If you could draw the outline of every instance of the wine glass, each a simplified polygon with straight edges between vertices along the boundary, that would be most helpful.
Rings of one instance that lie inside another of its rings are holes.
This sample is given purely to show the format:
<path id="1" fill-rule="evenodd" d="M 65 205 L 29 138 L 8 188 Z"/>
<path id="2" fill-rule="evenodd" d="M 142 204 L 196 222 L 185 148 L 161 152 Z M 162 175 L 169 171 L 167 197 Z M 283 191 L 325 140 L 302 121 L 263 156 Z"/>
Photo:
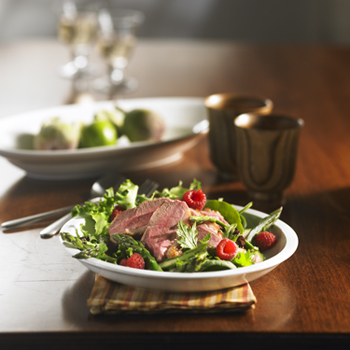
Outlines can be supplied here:
<path id="1" fill-rule="evenodd" d="M 107 68 L 107 77 L 96 80 L 94 85 L 97 90 L 105 92 L 118 91 L 124 91 L 123 92 L 135 90 L 139 84 L 135 78 L 127 77 L 126 70 L 136 43 L 136 30 L 142 23 L 144 19 L 143 13 L 135 10 L 112 8 L 99 10 L 99 33 L 97 39 L 97 48 L 100 55 L 106 64 Z"/>
<path id="2" fill-rule="evenodd" d="M 60 12 L 58 22 L 58 37 L 61 42 L 69 47 L 71 56 L 71 61 L 62 66 L 60 71 L 60 75 L 65 78 L 72 79 L 89 76 L 93 75 L 93 70 L 89 62 L 89 56 L 92 45 L 95 41 L 97 33 L 98 23 L 97 15 L 98 11 L 98 1 L 61 0 L 60 5 Z"/>

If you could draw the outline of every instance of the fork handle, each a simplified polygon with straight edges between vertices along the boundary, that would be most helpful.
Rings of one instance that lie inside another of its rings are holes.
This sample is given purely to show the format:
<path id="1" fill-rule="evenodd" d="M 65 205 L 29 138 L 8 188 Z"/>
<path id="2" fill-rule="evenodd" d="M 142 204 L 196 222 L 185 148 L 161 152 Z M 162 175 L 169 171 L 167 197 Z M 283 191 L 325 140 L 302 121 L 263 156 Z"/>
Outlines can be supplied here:
<path id="1" fill-rule="evenodd" d="M 29 216 L 1 223 L 1 228 L 4 229 L 10 229 L 14 228 L 19 227 L 26 224 L 33 223 L 57 214 L 57 215 L 71 210 L 75 206 L 73 205 L 74 206 L 69 206 L 42 213 Z"/>

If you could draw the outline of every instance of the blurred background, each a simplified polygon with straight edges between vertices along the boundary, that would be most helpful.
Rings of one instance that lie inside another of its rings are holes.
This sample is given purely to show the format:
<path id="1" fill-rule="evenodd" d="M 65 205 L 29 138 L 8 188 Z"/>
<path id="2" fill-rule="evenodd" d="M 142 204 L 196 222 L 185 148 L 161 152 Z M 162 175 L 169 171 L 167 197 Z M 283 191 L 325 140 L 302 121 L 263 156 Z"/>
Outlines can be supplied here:
<path id="1" fill-rule="evenodd" d="M 162 38 L 213 39 L 234 40 L 240 42 L 267 43 L 322 44 L 339 45 L 347 45 L 350 41 L 350 0 L 345 0 L 117 0 L 111 1 L 123 7 L 141 10 L 145 15 L 146 20 L 137 35 L 142 38 Z M 54 0 L 0 0 L 0 38 L 1 42 L 31 38 L 55 37 L 57 32 L 55 15 L 52 9 Z"/>
<path id="2" fill-rule="evenodd" d="M 199 64 L 191 61 L 191 52 L 197 52 L 206 46 L 206 41 L 216 41 L 217 52 L 225 52 L 224 45 L 227 41 L 239 45 L 309 45 L 347 46 L 350 42 L 350 0 L 101 0 L 119 7 L 143 11 L 144 20 L 137 30 L 138 41 L 128 67 L 128 74 L 138 80 L 139 86 L 136 91 L 126 97 L 174 96 L 177 92 L 172 89 L 172 84 L 167 84 L 165 89 L 159 89 L 153 77 L 181 82 L 181 75 L 162 71 L 158 68 L 171 57 L 177 56 L 175 64 L 178 71 L 188 74 L 192 64 Z M 67 46 L 58 39 L 58 24 L 59 14 L 56 7 L 64 0 L 0 0 L 0 118 L 29 110 L 75 102 L 87 88 L 61 77 L 59 71 L 63 65 L 71 59 L 71 54 Z M 200 78 L 207 89 L 207 93 L 229 89 L 225 86 L 215 87 L 211 86 L 210 74 L 212 61 L 208 54 L 201 62 L 204 74 Z M 98 75 L 105 74 L 105 62 L 95 49 L 90 60 L 103 70 Z M 142 56 L 154 47 L 152 64 L 145 67 Z M 190 96 L 198 96 L 197 90 L 185 85 L 179 93 Z M 109 95 L 96 95 L 94 90 L 94 98 L 105 100 L 110 99 Z M 175 44 L 180 41 L 186 45 L 180 53 Z M 237 55 L 231 64 L 243 64 Z M 237 88 L 244 89 L 244 82 L 235 82 Z M 151 78 L 152 84 L 144 83 Z"/>

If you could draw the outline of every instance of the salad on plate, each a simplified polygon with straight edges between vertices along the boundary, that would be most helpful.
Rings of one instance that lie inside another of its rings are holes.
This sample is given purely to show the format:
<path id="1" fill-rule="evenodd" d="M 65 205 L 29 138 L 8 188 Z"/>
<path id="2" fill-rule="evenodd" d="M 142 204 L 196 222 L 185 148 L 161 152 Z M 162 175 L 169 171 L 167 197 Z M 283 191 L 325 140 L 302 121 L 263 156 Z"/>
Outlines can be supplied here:
<path id="1" fill-rule="evenodd" d="M 60 233 L 64 245 L 69 248 L 79 249 L 79 252 L 73 256 L 78 259 L 94 258 L 124 267 L 157 271 L 178 272 L 190 273 L 234 269 L 257 264 L 265 260 L 264 252 L 276 244 L 276 236 L 268 230 L 280 218 L 281 207 L 264 218 L 254 227 L 248 227 L 244 212 L 251 207 L 251 202 L 239 210 L 222 199 L 208 200 L 199 183 L 195 178 L 187 189 L 180 180 L 179 186 L 156 191 L 149 197 L 138 193 L 138 186 L 129 180 L 125 181 L 115 193 L 113 188 L 108 188 L 98 204 L 87 202 L 83 205 L 76 205 L 72 211 L 72 217 L 82 217 L 84 221 L 74 235 L 64 231 Z"/>

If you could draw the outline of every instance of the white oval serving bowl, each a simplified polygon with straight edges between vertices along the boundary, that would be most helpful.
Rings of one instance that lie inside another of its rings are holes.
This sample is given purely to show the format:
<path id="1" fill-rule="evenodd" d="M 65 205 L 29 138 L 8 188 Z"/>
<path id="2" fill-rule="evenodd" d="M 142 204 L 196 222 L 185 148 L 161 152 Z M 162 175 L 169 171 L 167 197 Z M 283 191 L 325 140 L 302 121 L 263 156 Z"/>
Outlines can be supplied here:
<path id="1" fill-rule="evenodd" d="M 113 171 L 131 171 L 152 168 L 174 162 L 182 158 L 183 153 L 199 142 L 201 135 L 205 135 L 207 127 L 205 106 L 202 98 L 193 98 L 189 97 L 183 98 L 171 97 L 169 98 L 147 98 L 118 100 L 117 105 L 127 111 L 137 108 L 146 108 L 157 112 L 164 118 L 166 126 L 166 132 L 161 142 L 138 142 L 108 146 L 71 150 L 42 151 L 19 148 L 18 140 L 26 135 L 34 135 L 38 133 L 43 122 L 52 117 L 58 116 L 67 121 L 74 121 L 91 122 L 93 117 L 94 113 L 102 109 L 114 109 L 115 101 L 94 102 L 89 104 L 67 105 L 49 108 L 20 114 L 0 119 L 0 155 L 6 158 L 9 162 L 26 171 L 29 177 L 44 179 L 74 179 L 94 177 Z"/>

